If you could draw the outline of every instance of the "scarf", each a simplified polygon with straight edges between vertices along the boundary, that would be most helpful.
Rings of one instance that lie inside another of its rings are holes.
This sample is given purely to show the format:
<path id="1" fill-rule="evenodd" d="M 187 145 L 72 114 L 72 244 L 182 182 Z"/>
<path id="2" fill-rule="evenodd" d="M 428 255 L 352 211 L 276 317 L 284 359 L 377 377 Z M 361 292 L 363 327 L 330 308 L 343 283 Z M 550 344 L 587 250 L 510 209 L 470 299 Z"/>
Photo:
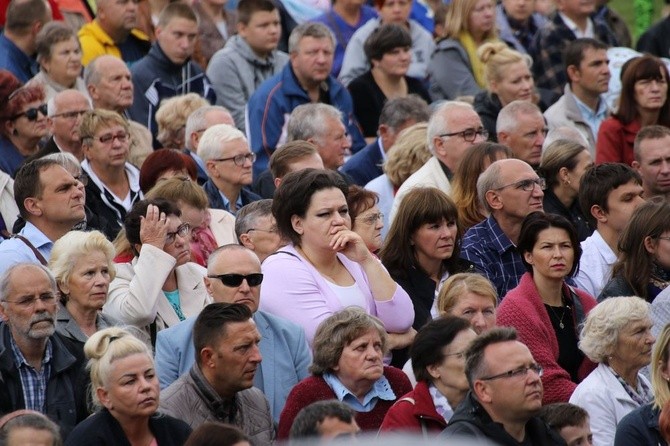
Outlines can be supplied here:
<path id="1" fill-rule="evenodd" d="M 477 54 L 478 47 L 474 41 L 470 33 L 463 31 L 458 35 L 458 39 L 465 50 L 468 56 L 471 65 L 474 78 L 480 88 L 485 89 L 486 87 L 486 83 L 484 69 L 484 65 Z"/>

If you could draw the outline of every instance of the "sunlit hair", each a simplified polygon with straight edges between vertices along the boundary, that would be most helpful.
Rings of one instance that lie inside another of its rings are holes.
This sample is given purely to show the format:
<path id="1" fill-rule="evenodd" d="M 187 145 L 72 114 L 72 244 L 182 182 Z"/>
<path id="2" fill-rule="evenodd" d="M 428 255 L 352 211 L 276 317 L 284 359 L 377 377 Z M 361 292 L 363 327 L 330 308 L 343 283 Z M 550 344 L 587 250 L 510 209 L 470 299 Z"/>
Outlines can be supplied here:
<path id="1" fill-rule="evenodd" d="M 450 276 L 444 283 L 440 289 L 438 296 L 437 309 L 440 314 L 450 314 L 458 303 L 459 299 L 468 293 L 472 293 L 490 299 L 493 306 L 497 307 L 497 293 L 490 281 L 480 274 L 472 273 L 460 273 Z"/>
<path id="2" fill-rule="evenodd" d="M 383 169 L 389 180 L 395 188 L 399 188 L 409 177 L 426 163 L 432 156 L 427 145 L 427 123 L 417 123 L 403 130 L 399 135 L 387 154 L 387 159 L 383 165 Z"/>
<path id="3" fill-rule="evenodd" d="M 113 111 L 101 109 L 95 109 L 86 112 L 83 117 L 80 126 L 80 133 L 83 146 L 84 145 L 91 145 L 95 135 L 100 129 L 117 125 L 123 128 L 125 132 L 129 132 L 129 124 L 121 115 Z"/>
<path id="4" fill-rule="evenodd" d="M 489 86 L 494 82 L 501 82 L 507 73 L 506 72 L 510 65 L 520 62 L 524 62 L 530 69 L 532 62 L 531 56 L 523 54 L 511 48 L 506 43 L 499 41 L 494 42 L 489 42 L 485 43 L 478 49 L 477 53 L 480 59 L 485 66 L 485 77 Z"/>
<path id="5" fill-rule="evenodd" d="M 653 350 L 651 364 L 651 379 L 654 396 L 654 407 L 661 409 L 670 401 L 670 383 L 663 376 L 663 372 L 667 375 L 670 371 L 667 367 L 668 362 L 670 359 L 670 324 L 667 324 L 659 334 L 654 345 Z"/>
<path id="6" fill-rule="evenodd" d="M 199 210 L 204 210 L 209 207 L 209 203 L 206 192 L 195 182 L 187 178 L 174 177 L 159 182 L 150 190 L 145 195 L 145 199 L 164 199 L 170 201 L 179 205 L 180 201 Z"/>
<path id="7" fill-rule="evenodd" d="M 585 151 L 588 151 L 587 147 L 574 141 L 559 139 L 550 144 L 542 153 L 540 165 L 537 171 L 538 175 L 545 178 L 547 184 L 547 188 L 551 190 L 560 184 L 558 177 L 560 170 L 565 167 L 570 173 L 574 170 L 578 162 L 577 157 Z"/>
<path id="8" fill-rule="evenodd" d="M 184 136 L 187 119 L 193 112 L 202 107 L 209 106 L 209 102 L 197 93 L 189 93 L 184 95 L 176 96 L 163 100 L 160 105 L 156 113 L 155 117 L 158 128 L 156 139 L 167 148 L 179 149 L 183 146 L 185 141 Z M 178 141 L 179 145 L 175 147 L 169 144 L 173 141 Z"/>
<path id="9" fill-rule="evenodd" d="M 444 37 L 457 39 L 462 31 L 471 32 L 469 28 L 469 19 L 475 8 L 479 0 L 453 0 L 449 6 L 445 20 Z M 489 40 L 497 36 L 497 32 L 495 27 L 494 27 L 482 36 L 482 40 Z M 491 1 L 492 5 L 496 5 Z"/>

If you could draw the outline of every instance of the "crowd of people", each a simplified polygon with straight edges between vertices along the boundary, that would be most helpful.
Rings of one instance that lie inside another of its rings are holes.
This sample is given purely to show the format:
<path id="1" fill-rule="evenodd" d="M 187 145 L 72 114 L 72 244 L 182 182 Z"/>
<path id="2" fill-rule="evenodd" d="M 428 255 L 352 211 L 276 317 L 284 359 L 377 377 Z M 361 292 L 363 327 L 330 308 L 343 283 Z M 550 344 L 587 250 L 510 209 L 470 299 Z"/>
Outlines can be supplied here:
<path id="1" fill-rule="evenodd" d="M 391 440 L 398 435 L 453 444 L 648 446 L 670 445 L 670 111 L 667 48 L 658 24 L 641 37 L 627 60 L 616 60 L 621 79 L 613 83 L 610 50 L 633 45 L 624 20 L 603 1 L 427 0 L 324 1 L 242 0 L 228 6 L 225 1 L 97 0 L 95 8 L 83 0 L 9 0 L 0 39 L 0 211 L 0 445 L 204 445 L 259 446 L 341 439 L 368 434 Z"/>

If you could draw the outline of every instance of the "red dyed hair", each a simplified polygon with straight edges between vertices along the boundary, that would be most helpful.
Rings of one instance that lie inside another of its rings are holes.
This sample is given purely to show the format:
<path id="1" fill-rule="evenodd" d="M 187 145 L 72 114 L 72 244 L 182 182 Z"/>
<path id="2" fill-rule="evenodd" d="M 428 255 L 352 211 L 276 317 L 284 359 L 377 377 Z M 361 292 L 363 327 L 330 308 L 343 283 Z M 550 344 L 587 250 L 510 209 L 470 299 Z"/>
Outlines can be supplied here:
<path id="1" fill-rule="evenodd" d="M 156 183 L 159 177 L 164 173 L 170 171 L 186 171 L 194 182 L 197 178 L 197 167 L 194 160 L 190 156 L 175 149 L 159 149 L 150 154 L 143 163 L 140 172 L 140 187 L 143 193 L 147 193 Z"/>
<path id="2" fill-rule="evenodd" d="M 0 132 L 7 137 L 5 124 L 22 111 L 26 104 L 38 101 L 43 101 L 45 98 L 45 93 L 42 87 L 38 85 L 32 86 L 22 86 L 21 82 L 9 71 L 5 70 L 0 70 L 0 104 L 5 104 L 0 109 Z"/>

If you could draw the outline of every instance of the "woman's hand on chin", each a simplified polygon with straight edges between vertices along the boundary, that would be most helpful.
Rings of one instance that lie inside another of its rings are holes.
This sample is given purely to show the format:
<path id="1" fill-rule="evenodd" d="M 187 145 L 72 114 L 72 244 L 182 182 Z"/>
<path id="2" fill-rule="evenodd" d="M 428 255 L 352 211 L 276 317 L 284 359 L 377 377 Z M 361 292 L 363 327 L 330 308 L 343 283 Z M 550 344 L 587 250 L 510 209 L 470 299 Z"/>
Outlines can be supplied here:
<path id="1" fill-rule="evenodd" d="M 167 215 L 161 212 L 157 206 L 153 205 L 149 205 L 145 216 L 141 218 L 140 227 L 140 239 L 143 244 L 149 244 L 163 250 L 165 245 L 165 239 L 167 235 Z"/>
<path id="2" fill-rule="evenodd" d="M 360 263 L 365 261 L 372 257 L 372 255 L 362 238 L 356 233 L 345 227 L 340 227 L 333 230 L 330 246 L 334 251 L 342 253 L 348 258 L 356 263 Z"/>

